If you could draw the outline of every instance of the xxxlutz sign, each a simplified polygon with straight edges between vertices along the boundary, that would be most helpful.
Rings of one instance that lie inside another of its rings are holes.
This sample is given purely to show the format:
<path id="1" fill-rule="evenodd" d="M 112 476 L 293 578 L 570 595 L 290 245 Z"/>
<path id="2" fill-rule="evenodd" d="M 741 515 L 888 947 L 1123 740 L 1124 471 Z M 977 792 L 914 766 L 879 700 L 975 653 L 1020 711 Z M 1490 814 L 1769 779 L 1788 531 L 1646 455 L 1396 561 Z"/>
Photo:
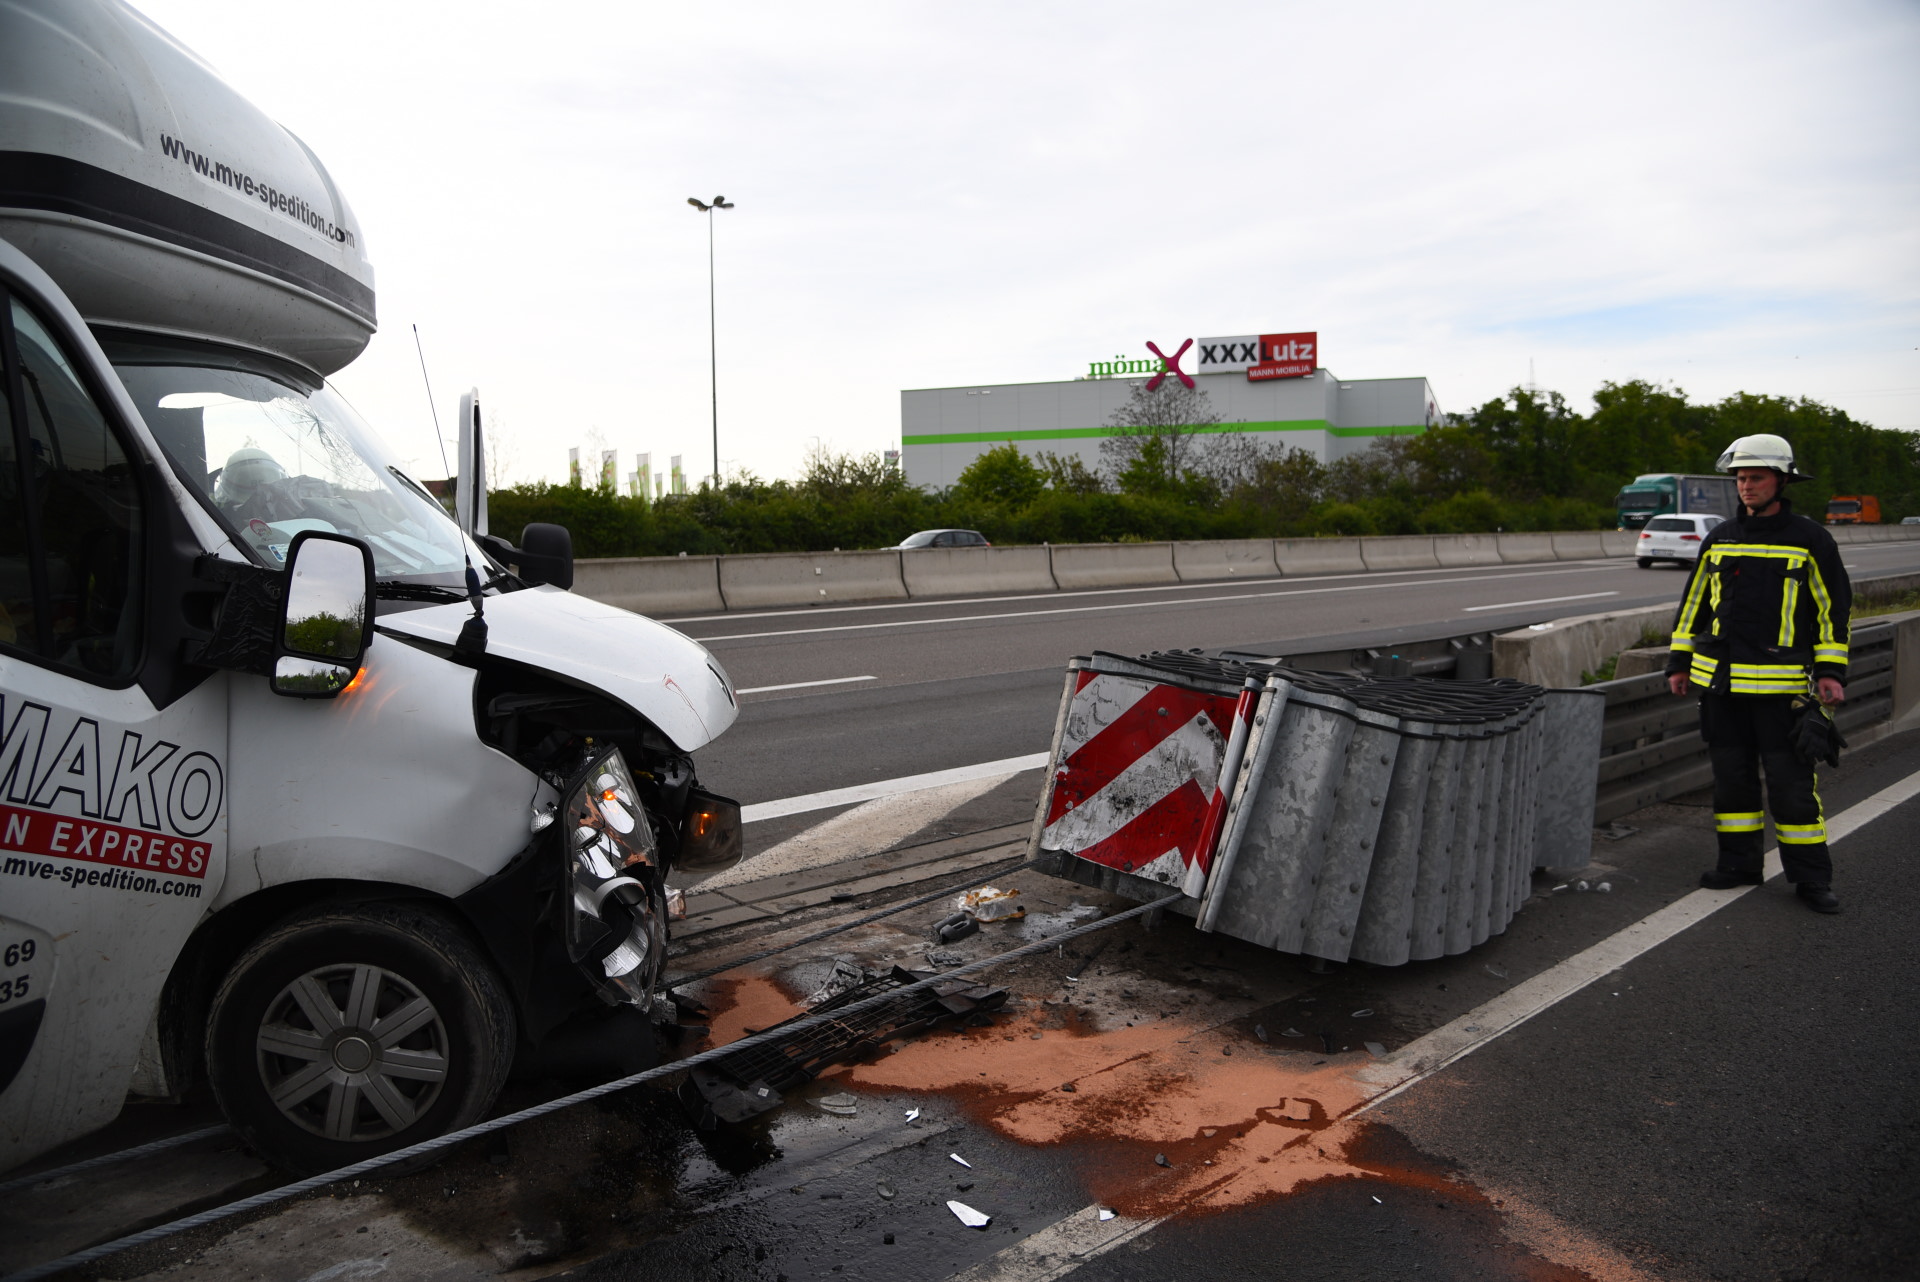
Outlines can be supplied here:
<path id="1" fill-rule="evenodd" d="M 1147 343 L 1150 356 L 1133 359 L 1120 354 L 1107 361 L 1090 362 L 1087 379 L 1101 379 L 1139 375 L 1148 375 L 1154 387 L 1169 373 L 1191 386 L 1187 373 L 1181 367 L 1183 354 L 1197 345 L 1196 374 L 1244 373 L 1250 382 L 1310 376 L 1318 367 L 1317 332 L 1290 333 L 1190 339 L 1170 358 L 1155 343 Z"/>

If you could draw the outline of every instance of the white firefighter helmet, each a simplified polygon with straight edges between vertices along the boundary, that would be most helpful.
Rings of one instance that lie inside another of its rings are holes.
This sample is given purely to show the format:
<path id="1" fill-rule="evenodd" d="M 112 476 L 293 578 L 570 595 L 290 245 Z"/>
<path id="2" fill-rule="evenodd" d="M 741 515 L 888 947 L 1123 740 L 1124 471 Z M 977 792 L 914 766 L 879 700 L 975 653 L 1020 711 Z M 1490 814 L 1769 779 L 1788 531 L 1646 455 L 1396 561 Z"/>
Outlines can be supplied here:
<path id="1" fill-rule="evenodd" d="M 1771 434 L 1754 434 L 1739 438 L 1732 442 L 1717 460 L 1716 467 L 1718 471 L 1730 473 L 1742 468 L 1768 468 L 1781 473 L 1786 483 L 1813 479 L 1796 471 L 1792 447 L 1783 437 Z"/>
<path id="2" fill-rule="evenodd" d="M 216 503 L 224 507 L 237 506 L 249 500 L 262 485 L 284 479 L 287 473 L 270 453 L 257 447 L 245 447 L 234 452 L 227 460 L 216 481 L 214 495 Z"/>

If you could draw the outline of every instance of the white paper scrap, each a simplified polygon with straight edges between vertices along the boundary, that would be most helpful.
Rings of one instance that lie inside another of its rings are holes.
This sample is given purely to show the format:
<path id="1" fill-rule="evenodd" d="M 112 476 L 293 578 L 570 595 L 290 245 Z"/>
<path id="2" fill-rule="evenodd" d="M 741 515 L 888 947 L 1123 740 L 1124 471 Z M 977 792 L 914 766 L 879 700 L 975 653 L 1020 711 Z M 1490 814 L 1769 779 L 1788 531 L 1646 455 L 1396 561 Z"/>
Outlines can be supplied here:
<path id="1" fill-rule="evenodd" d="M 991 1222 L 991 1217 L 961 1202 L 950 1200 L 946 1203 L 950 1211 L 967 1227 L 984 1230 Z"/>

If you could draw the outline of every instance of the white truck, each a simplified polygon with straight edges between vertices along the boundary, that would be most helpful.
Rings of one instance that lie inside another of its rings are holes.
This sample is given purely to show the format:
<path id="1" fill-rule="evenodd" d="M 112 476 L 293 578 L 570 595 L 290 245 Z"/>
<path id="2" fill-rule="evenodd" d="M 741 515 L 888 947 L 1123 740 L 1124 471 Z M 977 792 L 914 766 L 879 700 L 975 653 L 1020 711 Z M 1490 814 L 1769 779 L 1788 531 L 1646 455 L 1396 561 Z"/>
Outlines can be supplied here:
<path id="1" fill-rule="evenodd" d="M 12 0 L 0 8 L 0 1171 L 113 1119 L 129 1092 L 176 1096 L 204 1074 L 230 1120 L 264 1156 L 290 1170 L 329 1169 L 469 1124 L 489 1107 L 513 1066 L 581 1046 L 619 1068 L 649 1057 L 674 864 L 738 855 L 739 807 L 698 787 L 691 755 L 731 725 L 737 710 L 728 677 L 704 648 L 663 625 L 571 594 L 571 544 L 561 528 L 529 526 L 517 548 L 485 531 L 478 407 L 463 406 L 460 521 L 453 520 L 324 380 L 363 350 L 375 328 L 373 278 L 359 225 L 317 157 L 149 20 L 117 0 Z"/>

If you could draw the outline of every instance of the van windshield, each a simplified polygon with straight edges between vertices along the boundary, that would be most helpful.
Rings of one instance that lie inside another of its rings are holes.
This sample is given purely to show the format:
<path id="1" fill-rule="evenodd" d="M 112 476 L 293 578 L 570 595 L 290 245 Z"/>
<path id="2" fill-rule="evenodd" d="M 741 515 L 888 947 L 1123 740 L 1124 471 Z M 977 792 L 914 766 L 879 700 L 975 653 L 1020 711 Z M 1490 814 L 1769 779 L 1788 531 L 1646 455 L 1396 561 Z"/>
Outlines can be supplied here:
<path id="1" fill-rule="evenodd" d="M 340 533 L 363 539 L 372 549 L 377 577 L 416 579 L 458 585 L 469 554 L 464 537 L 442 507 L 399 470 L 376 437 L 342 398 L 325 386 L 250 356 L 208 356 L 197 348 L 170 351 L 144 339 L 137 344 L 104 343 L 122 381 L 174 468 L 265 566 L 282 569 L 293 536 L 304 529 Z"/>

